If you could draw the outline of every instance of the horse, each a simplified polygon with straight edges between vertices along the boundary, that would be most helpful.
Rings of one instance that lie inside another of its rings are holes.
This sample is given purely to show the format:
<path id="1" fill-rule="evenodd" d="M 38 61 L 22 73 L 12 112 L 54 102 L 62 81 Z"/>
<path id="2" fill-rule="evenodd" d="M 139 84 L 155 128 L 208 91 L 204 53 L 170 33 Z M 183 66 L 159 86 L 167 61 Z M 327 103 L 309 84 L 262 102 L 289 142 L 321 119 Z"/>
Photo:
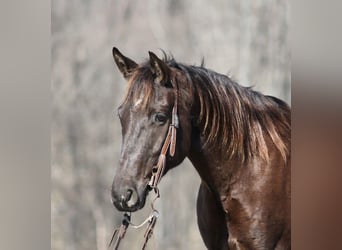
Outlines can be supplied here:
<path id="1" fill-rule="evenodd" d="M 250 87 L 243 87 L 227 76 L 205 68 L 203 64 L 196 66 L 176 62 L 174 58 L 165 54 L 163 59 L 149 51 L 149 59 L 140 64 L 125 56 L 115 46 L 112 51 L 114 60 L 119 70 L 127 81 L 127 90 L 124 100 L 117 110 L 122 129 L 122 149 L 118 168 L 113 181 L 111 193 L 113 205 L 120 211 L 133 212 L 142 208 L 149 192 L 149 182 L 153 173 L 153 168 L 157 163 L 170 128 L 173 124 L 175 107 L 177 107 L 176 137 L 173 141 L 174 152 L 165 155 L 165 167 L 162 176 L 178 165 L 187 157 L 195 168 L 201 179 L 197 200 L 197 218 L 200 234 L 208 250 L 229 249 L 291 249 L 291 185 L 290 144 L 291 131 L 290 108 L 283 100 L 261 94 Z"/>

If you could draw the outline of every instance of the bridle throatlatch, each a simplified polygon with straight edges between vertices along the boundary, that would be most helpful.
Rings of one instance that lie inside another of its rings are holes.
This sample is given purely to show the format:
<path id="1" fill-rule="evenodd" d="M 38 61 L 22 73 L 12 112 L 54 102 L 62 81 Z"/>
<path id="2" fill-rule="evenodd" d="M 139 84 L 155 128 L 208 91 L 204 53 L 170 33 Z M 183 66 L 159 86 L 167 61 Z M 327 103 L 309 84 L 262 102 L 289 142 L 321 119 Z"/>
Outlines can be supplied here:
<path id="1" fill-rule="evenodd" d="M 171 83 L 174 88 L 175 92 L 175 96 L 174 105 L 172 111 L 172 115 L 171 122 L 169 126 L 167 134 L 159 156 L 157 164 L 152 169 L 152 175 L 147 187 L 155 192 L 155 196 L 151 203 L 151 208 L 152 210 L 150 214 L 141 224 L 137 225 L 131 223 L 131 213 L 124 212 L 124 217 L 121 226 L 113 231 L 113 235 L 109 244 L 109 248 L 113 245 L 113 249 L 117 250 L 121 241 L 124 237 L 126 232 L 129 225 L 134 228 L 139 228 L 143 226 L 148 222 L 148 225 L 144 235 L 145 240 L 142 249 L 143 250 L 146 248 L 148 240 L 151 238 L 159 213 L 154 207 L 155 202 L 160 196 L 158 185 L 163 175 L 165 169 L 166 161 L 166 156 L 169 149 L 169 154 L 172 158 L 175 153 L 176 146 L 177 128 L 179 128 L 178 107 L 178 87 L 176 81 L 171 81 Z M 114 242 L 115 235 L 116 237 Z"/>

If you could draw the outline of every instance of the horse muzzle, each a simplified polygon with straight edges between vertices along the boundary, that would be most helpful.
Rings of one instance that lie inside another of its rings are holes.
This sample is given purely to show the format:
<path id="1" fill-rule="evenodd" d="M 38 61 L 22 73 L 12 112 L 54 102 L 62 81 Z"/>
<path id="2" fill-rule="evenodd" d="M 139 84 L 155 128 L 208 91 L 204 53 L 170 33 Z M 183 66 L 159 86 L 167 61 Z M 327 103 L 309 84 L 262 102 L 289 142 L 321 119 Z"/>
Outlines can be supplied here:
<path id="1" fill-rule="evenodd" d="M 113 184 L 111 193 L 112 201 L 115 207 L 120 211 L 133 212 L 138 210 L 142 208 L 145 204 L 146 195 L 146 191 L 144 190 L 140 192 L 136 189 L 131 187 L 126 186 L 118 188 L 114 188 Z"/>

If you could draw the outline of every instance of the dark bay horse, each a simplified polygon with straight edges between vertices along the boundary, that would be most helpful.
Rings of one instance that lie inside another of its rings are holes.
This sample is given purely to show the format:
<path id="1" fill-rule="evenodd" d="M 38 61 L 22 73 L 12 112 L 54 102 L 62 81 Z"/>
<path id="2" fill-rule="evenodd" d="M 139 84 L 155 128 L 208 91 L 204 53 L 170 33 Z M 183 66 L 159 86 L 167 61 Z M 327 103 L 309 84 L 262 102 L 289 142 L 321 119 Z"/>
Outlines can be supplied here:
<path id="1" fill-rule="evenodd" d="M 156 164 L 171 123 L 174 108 L 177 102 L 178 123 L 174 156 L 167 154 L 164 175 L 170 169 L 179 165 L 187 156 L 199 174 L 202 180 L 199 190 L 197 202 L 197 212 L 199 229 L 207 249 L 291 249 L 290 181 L 291 170 L 290 163 L 290 108 L 286 103 L 274 97 L 264 95 L 249 88 L 240 86 L 228 77 L 199 66 L 191 66 L 179 63 L 166 56 L 162 60 L 149 51 L 149 60 L 141 65 L 126 57 L 113 47 L 113 57 L 119 69 L 128 83 L 127 92 L 122 105 L 117 109 L 122 128 L 122 148 L 120 162 L 112 187 L 112 200 L 117 209 L 121 211 L 135 211 L 143 207 L 149 190 L 148 184 L 152 174 L 152 169 Z"/>

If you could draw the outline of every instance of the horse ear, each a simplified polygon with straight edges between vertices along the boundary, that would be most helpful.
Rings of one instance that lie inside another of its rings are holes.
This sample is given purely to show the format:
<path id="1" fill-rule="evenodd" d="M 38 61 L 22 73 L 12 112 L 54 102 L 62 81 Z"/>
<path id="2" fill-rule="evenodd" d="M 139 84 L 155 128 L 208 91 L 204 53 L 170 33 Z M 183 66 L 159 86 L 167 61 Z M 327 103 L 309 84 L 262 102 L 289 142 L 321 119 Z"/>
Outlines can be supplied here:
<path id="1" fill-rule="evenodd" d="M 155 82 L 162 85 L 166 85 L 168 83 L 170 72 L 170 70 L 166 63 L 164 62 L 160 59 L 152 52 L 149 51 L 150 61 L 152 73 L 156 75 L 155 76 Z"/>
<path id="2" fill-rule="evenodd" d="M 112 52 L 114 60 L 117 66 L 123 75 L 127 80 L 131 75 L 133 71 L 138 65 L 137 63 L 121 54 L 121 52 L 115 47 L 113 47 Z"/>

